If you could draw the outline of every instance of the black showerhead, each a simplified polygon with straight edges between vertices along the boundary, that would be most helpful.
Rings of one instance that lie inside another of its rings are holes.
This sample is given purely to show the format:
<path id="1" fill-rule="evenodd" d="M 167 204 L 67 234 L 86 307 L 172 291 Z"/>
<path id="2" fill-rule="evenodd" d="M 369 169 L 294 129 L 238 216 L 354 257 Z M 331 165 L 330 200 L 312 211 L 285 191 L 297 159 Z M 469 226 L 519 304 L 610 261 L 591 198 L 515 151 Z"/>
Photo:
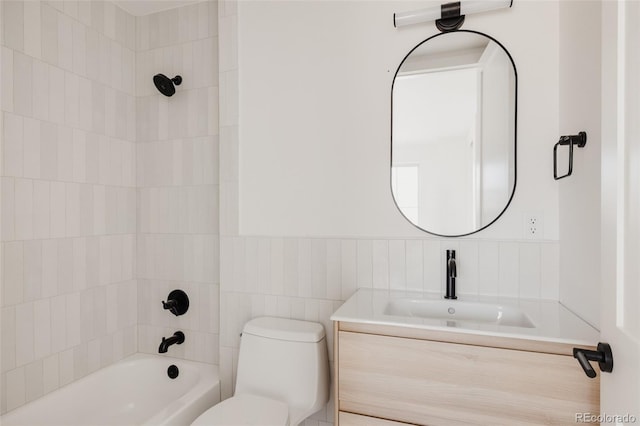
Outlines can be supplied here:
<path id="1" fill-rule="evenodd" d="M 169 97 L 175 94 L 175 90 L 174 83 L 176 86 L 181 84 L 182 80 L 181 76 L 178 75 L 172 79 L 170 79 L 166 76 L 162 74 L 156 74 L 153 78 L 154 83 L 157 89 L 164 95 Z"/>

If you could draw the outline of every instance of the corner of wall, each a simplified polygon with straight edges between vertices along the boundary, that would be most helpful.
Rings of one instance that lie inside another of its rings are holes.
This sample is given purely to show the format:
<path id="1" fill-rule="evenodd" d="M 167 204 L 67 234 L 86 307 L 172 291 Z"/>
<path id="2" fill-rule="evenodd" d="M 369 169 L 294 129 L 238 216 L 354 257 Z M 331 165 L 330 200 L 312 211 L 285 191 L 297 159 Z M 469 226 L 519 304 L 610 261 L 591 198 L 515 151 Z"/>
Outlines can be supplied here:
<path id="1" fill-rule="evenodd" d="M 220 335 L 220 365 L 223 400 L 233 395 L 233 387 L 238 355 L 238 346 L 231 343 L 231 334 L 235 333 L 236 327 L 229 327 L 230 318 L 226 313 L 228 308 L 227 299 L 232 290 L 231 283 L 225 278 L 232 275 L 233 264 L 225 261 L 234 239 L 239 233 L 239 177 L 238 172 L 239 154 L 239 130 L 238 103 L 239 94 L 238 81 L 238 0 L 221 0 L 218 4 L 219 44 L 220 129 L 220 281 L 220 297 L 221 303 L 220 320 L 221 324 Z"/>
<path id="2" fill-rule="evenodd" d="M 559 186 L 560 238 L 560 302 L 598 329 L 600 321 L 600 261 L 600 228 L 601 224 L 600 205 L 600 186 L 601 87 L 601 2 L 560 2 L 560 134 L 576 134 L 580 131 L 587 131 L 587 144 L 584 148 L 574 150 L 574 170 L 573 175 L 557 182 Z"/>

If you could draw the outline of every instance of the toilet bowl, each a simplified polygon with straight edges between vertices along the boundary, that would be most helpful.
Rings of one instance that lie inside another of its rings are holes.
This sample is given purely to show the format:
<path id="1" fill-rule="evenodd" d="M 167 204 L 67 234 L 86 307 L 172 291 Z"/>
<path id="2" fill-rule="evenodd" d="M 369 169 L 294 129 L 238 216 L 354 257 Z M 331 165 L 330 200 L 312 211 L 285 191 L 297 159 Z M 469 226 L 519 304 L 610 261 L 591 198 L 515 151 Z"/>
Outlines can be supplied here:
<path id="1" fill-rule="evenodd" d="M 192 423 L 193 426 L 296 426 L 327 403 L 329 394 L 329 377 L 328 358 L 325 331 L 320 323 L 269 317 L 261 317 L 248 321 L 243 328 L 240 347 L 235 395 L 207 410 Z"/>

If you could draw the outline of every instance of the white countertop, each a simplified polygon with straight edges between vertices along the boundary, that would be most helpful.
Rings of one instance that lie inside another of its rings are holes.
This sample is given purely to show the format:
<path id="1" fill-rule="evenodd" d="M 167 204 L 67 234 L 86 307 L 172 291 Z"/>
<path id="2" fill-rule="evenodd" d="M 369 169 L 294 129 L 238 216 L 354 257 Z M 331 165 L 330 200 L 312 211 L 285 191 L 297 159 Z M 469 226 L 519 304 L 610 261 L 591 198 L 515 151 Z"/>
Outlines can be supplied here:
<path id="1" fill-rule="evenodd" d="M 458 300 L 451 300 L 452 307 L 458 301 L 494 303 L 519 307 L 531 320 L 536 327 L 529 328 L 499 325 L 486 323 L 464 322 L 416 317 L 388 315 L 384 313 L 389 300 L 404 298 L 437 300 L 442 299 L 441 293 L 429 293 L 389 290 L 376 290 L 361 288 L 353 295 L 331 316 L 331 320 L 336 321 L 405 327 L 489 336 L 494 336 L 588 346 L 596 346 L 601 333 L 556 301 L 548 300 L 459 295 Z"/>

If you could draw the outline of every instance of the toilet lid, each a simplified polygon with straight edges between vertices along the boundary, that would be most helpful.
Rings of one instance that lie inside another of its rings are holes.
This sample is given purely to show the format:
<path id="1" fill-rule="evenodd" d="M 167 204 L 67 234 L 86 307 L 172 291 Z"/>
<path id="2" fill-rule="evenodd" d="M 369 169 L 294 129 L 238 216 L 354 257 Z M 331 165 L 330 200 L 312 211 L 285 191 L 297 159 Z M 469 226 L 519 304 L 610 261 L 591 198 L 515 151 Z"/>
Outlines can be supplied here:
<path id="1" fill-rule="evenodd" d="M 253 425 L 258 426 L 287 426 L 289 423 L 288 406 L 284 402 L 260 396 L 245 394 L 241 394 L 228 399 L 212 407 L 197 418 L 191 426 L 249 426 Z"/>

